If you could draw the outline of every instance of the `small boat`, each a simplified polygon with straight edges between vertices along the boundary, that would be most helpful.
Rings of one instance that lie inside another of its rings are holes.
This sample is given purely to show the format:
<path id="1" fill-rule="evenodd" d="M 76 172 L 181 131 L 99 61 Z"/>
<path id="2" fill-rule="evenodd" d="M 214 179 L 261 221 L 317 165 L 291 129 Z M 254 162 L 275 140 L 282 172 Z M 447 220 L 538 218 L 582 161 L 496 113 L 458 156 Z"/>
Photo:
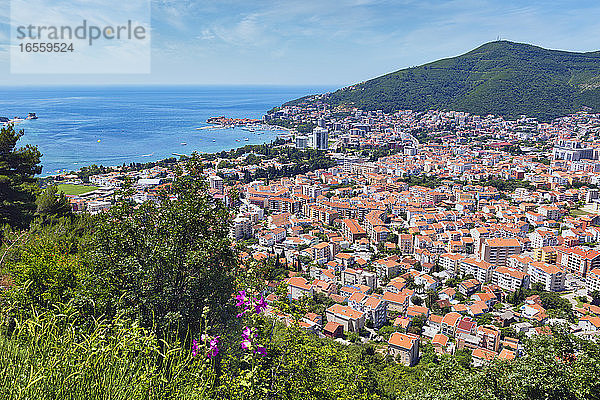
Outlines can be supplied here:
<path id="1" fill-rule="evenodd" d="M 181 142 L 181 146 L 182 144 L 184 146 L 188 144 L 185 142 Z"/>
<path id="2" fill-rule="evenodd" d="M 244 141 L 249 141 L 249 139 L 247 138 L 245 138 Z"/>
<path id="3" fill-rule="evenodd" d="M 28 115 L 26 119 L 31 120 L 33 120 L 38 119 L 37 115 L 35 114 L 37 113 L 28 113 Z"/>
<path id="4" fill-rule="evenodd" d="M 238 139 L 236 139 L 236 142 L 240 142 L 240 140 Z"/>
<path id="5" fill-rule="evenodd" d="M 212 142 L 216 142 L 215 138 L 214 140 L 213 138 Z"/>

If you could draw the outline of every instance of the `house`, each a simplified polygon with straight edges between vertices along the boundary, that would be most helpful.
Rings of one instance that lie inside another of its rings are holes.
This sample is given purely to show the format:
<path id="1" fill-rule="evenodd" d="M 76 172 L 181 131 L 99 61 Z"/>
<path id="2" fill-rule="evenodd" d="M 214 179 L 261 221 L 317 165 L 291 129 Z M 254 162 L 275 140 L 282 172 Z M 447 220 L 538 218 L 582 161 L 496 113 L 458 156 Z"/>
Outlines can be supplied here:
<path id="1" fill-rule="evenodd" d="M 486 365 L 493 361 L 498 355 L 497 352 L 481 348 L 475 348 L 472 353 L 472 363 L 473 367 L 478 367 Z"/>
<path id="2" fill-rule="evenodd" d="M 341 273 L 341 278 L 342 284 L 347 285 L 365 285 L 369 287 L 373 290 L 378 286 L 376 274 L 362 269 L 345 268 Z"/>
<path id="3" fill-rule="evenodd" d="M 443 334 L 435 334 L 431 342 L 436 352 L 440 354 L 444 354 L 447 352 L 446 349 L 449 342 L 449 337 Z"/>
<path id="4" fill-rule="evenodd" d="M 365 313 L 355 310 L 350 307 L 339 304 L 335 304 L 326 309 L 326 317 L 328 322 L 332 321 L 341 324 L 345 333 L 347 331 L 352 332 L 357 332 L 364 328 L 365 320 Z"/>
<path id="5" fill-rule="evenodd" d="M 398 332 L 394 332 L 388 341 L 388 354 L 392 356 L 405 366 L 413 366 L 418 362 L 419 350 L 419 337 L 412 334 L 406 334 Z"/>
<path id="6" fill-rule="evenodd" d="M 387 320 L 387 303 L 380 297 L 382 296 L 374 295 L 370 296 L 363 293 L 357 292 L 352 295 L 348 300 L 348 305 L 353 309 L 365 313 L 365 320 L 371 322 L 375 328 L 379 328 L 385 324 Z"/>
<path id="7" fill-rule="evenodd" d="M 468 297 L 480 290 L 481 290 L 481 284 L 478 280 L 474 279 L 469 279 L 459 283 L 458 288 L 459 292 L 465 296 Z"/>
<path id="8" fill-rule="evenodd" d="M 344 329 L 343 325 L 333 321 L 328 321 L 323 330 L 323 335 L 330 338 L 339 338 L 343 336 L 343 331 Z"/>
<path id="9" fill-rule="evenodd" d="M 288 296 L 294 300 L 298 300 L 303 297 L 306 296 L 312 297 L 315 292 L 315 287 L 311 284 L 303 277 L 292 277 L 287 280 L 288 288 Z"/>
<path id="10" fill-rule="evenodd" d="M 590 331 L 600 331 L 600 317 L 596 316 L 584 316 L 579 320 L 579 324 L 578 326 L 581 330 L 589 332 Z"/>
<path id="11" fill-rule="evenodd" d="M 458 324 L 462 317 L 460 313 L 454 312 L 450 312 L 443 317 L 440 326 L 440 332 L 448 336 L 454 337 L 456 330 Z"/>
<path id="12" fill-rule="evenodd" d="M 456 327 L 456 334 L 462 333 L 471 335 L 475 335 L 477 327 L 477 323 L 472 319 L 468 317 L 463 317 L 458 323 Z"/>
<path id="13" fill-rule="evenodd" d="M 480 338 L 479 345 L 480 347 L 497 352 L 499 348 L 500 342 L 501 333 L 499 329 L 492 325 L 486 325 L 477 327 L 477 331 L 476 335 Z"/>

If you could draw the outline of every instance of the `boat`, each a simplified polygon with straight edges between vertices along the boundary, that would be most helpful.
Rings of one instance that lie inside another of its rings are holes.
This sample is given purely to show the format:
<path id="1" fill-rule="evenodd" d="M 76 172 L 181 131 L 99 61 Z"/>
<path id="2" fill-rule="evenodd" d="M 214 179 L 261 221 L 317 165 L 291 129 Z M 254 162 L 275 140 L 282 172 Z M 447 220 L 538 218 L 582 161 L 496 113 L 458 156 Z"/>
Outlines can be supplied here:
<path id="1" fill-rule="evenodd" d="M 36 113 L 32 113 L 30 112 L 26 118 L 26 119 L 30 120 L 34 120 L 39 118 L 37 116 Z"/>
<path id="2" fill-rule="evenodd" d="M 213 138 L 212 142 L 216 142 L 215 138 L 214 140 Z"/>
<path id="3" fill-rule="evenodd" d="M 240 142 L 240 140 L 238 139 L 236 139 L 236 142 Z"/>
<path id="4" fill-rule="evenodd" d="M 182 144 L 184 146 L 188 144 L 185 142 L 181 142 L 181 146 Z"/>
<path id="5" fill-rule="evenodd" d="M 249 139 L 248 138 L 244 138 L 244 141 L 249 141 Z"/>

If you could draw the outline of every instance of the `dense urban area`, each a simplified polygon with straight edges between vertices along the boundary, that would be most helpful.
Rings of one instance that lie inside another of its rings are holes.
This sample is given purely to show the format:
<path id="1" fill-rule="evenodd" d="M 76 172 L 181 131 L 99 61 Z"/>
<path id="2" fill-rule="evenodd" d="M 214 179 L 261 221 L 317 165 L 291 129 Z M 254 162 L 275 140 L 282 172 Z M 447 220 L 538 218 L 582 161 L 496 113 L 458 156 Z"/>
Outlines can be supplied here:
<path id="1" fill-rule="evenodd" d="M 263 121 L 290 130 L 271 145 L 248 146 L 235 150 L 199 156 L 210 196 L 224 203 L 231 212 L 229 237 L 236 243 L 241 264 L 260 263 L 268 269 L 261 290 L 267 302 L 266 313 L 287 325 L 294 324 L 316 336 L 331 338 L 347 345 L 354 343 L 373 344 L 376 352 L 407 366 L 415 366 L 426 353 L 463 355 L 472 366 L 482 366 L 497 359 L 512 360 L 525 355 L 523 341 L 537 335 L 551 335 L 557 326 L 583 339 L 596 340 L 600 331 L 600 146 L 600 115 L 583 111 L 544 123 L 524 116 L 514 120 L 449 111 L 414 112 L 409 110 L 389 114 L 343 106 L 331 107 L 314 96 L 311 101 L 272 109 Z M 157 201 L 168 192 L 181 161 L 173 159 L 149 165 L 135 165 L 106 168 L 94 167 L 52 178 L 53 183 L 64 185 L 93 185 L 95 190 L 67 197 L 74 212 L 102 213 L 112 208 L 116 197 L 127 196 L 135 202 Z M 276 306 L 286 295 L 289 303 L 303 304 L 305 313 L 298 318 Z"/>

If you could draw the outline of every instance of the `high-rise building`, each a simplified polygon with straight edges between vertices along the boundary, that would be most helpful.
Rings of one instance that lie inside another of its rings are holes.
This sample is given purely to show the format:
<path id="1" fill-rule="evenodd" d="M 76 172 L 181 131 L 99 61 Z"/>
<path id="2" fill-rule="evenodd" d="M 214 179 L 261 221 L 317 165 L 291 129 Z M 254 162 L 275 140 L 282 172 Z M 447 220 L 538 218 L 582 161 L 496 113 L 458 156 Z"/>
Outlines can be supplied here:
<path id="1" fill-rule="evenodd" d="M 320 127 L 313 128 L 312 137 L 312 147 L 318 150 L 328 150 L 328 129 Z"/>
<path id="2" fill-rule="evenodd" d="M 308 137 L 304 136 L 296 136 L 296 148 L 299 149 L 303 149 L 307 148 L 308 144 Z"/>

